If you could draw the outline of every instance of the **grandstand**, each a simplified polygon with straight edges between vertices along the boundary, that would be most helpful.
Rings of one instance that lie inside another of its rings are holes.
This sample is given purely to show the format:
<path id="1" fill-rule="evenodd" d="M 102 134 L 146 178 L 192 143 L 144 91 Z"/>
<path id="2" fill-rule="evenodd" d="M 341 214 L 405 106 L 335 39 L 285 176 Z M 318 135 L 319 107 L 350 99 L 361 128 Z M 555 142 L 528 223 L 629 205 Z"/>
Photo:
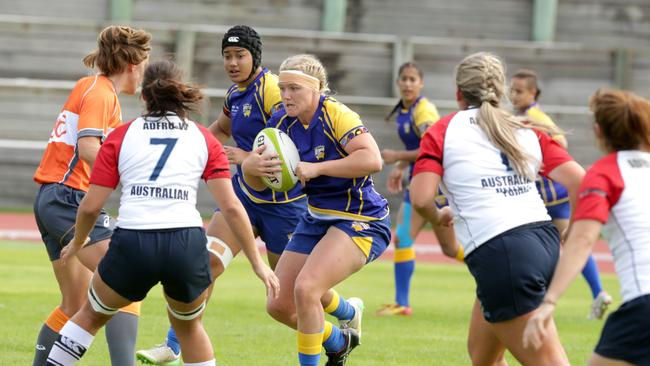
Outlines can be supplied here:
<path id="1" fill-rule="evenodd" d="M 455 109 L 452 68 L 464 55 L 481 50 L 495 52 L 505 59 L 511 71 L 523 67 L 536 69 L 542 77 L 542 103 L 545 110 L 568 132 L 570 151 L 579 162 L 590 165 L 598 155 L 591 136 L 587 98 L 599 86 L 617 86 L 648 96 L 650 92 L 650 2 L 642 0 L 566 0 L 546 2 L 557 5 L 555 18 L 545 19 L 536 0 L 445 1 L 441 0 L 404 0 L 397 2 L 381 0 L 281 0 L 96 0 L 80 1 L 12 0 L 0 2 L 0 105 L 5 112 L 0 118 L 0 168 L 3 172 L 0 187 L 1 206 L 29 207 L 37 187 L 29 183 L 57 113 L 75 80 L 87 73 L 80 60 L 94 47 L 98 31 L 107 24 L 126 23 L 147 29 L 154 37 L 152 57 L 171 57 L 177 60 L 195 81 L 206 86 L 210 100 L 199 119 L 206 124 L 215 119 L 222 105 L 225 89 L 230 83 L 223 70 L 219 42 L 224 31 L 232 24 L 246 23 L 256 27 L 264 39 L 264 65 L 275 71 L 286 56 L 301 52 L 313 53 L 322 59 L 330 74 L 330 83 L 338 98 L 360 113 L 383 148 L 400 146 L 393 126 L 385 124 L 383 118 L 397 100 L 394 85 L 396 65 L 413 58 L 422 65 L 425 73 L 425 95 L 435 102 L 443 114 Z M 124 118 L 134 118 L 143 109 L 135 97 L 120 96 Z M 546 23 L 554 32 L 553 38 L 536 41 L 534 22 Z M 198 202 L 206 213 L 210 211 L 211 201 L 204 190 Z M 377 187 L 384 193 L 384 176 L 377 178 Z M 326 20 L 333 15 L 339 15 L 338 23 Z"/>

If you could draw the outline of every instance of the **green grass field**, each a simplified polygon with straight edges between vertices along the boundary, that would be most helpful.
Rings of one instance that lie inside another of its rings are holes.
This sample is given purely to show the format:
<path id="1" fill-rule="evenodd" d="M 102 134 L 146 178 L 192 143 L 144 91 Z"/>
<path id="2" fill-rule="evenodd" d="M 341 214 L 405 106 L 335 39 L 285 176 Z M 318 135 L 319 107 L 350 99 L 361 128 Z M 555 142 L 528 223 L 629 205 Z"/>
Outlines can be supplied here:
<path id="1" fill-rule="evenodd" d="M 363 344 L 352 353 L 348 361 L 349 366 L 392 365 L 466 365 L 470 363 L 465 346 L 470 311 L 474 296 L 474 283 L 468 271 L 462 266 L 419 264 L 413 281 L 412 296 L 413 316 L 409 318 L 378 318 L 371 315 L 382 303 L 390 301 L 393 295 L 392 263 L 380 261 L 370 265 L 336 288 L 344 297 L 361 296 L 367 305 L 364 323 Z M 242 256 L 233 261 L 226 274 L 217 280 L 215 291 L 204 318 L 204 323 L 213 343 L 218 364 L 222 366 L 236 365 L 297 365 L 295 332 L 271 319 L 265 312 L 264 288 L 251 271 Z M 59 293 L 44 248 L 40 245 L 0 240 L 0 366 L 31 364 L 35 338 L 43 320 L 59 302 Z M 603 322 L 586 320 L 590 299 L 588 288 L 583 280 L 578 280 L 561 301 L 556 316 L 563 344 L 573 365 L 585 364 L 597 340 Z M 160 287 L 155 287 L 143 303 L 143 313 L 139 324 L 138 348 L 147 347 L 162 341 L 168 326 Z M 80 365 L 109 365 L 107 348 L 102 330 Z M 615 296 L 615 307 L 619 304 L 618 285 L 613 275 L 603 275 L 604 287 Z M 509 364 L 519 364 L 509 356 Z"/>

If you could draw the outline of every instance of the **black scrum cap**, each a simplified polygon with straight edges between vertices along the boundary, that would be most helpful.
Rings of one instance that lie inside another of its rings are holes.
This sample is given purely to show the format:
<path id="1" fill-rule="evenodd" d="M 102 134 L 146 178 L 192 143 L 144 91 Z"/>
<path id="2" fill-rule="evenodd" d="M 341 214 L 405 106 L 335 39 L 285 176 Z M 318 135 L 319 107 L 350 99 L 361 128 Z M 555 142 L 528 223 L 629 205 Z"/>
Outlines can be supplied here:
<path id="1" fill-rule="evenodd" d="M 262 42 L 258 33 L 251 27 L 244 25 L 236 25 L 228 30 L 224 35 L 222 41 L 222 54 L 226 47 L 232 46 L 245 48 L 251 53 L 253 60 L 253 66 L 252 73 L 254 73 L 261 64 L 262 50 Z"/>

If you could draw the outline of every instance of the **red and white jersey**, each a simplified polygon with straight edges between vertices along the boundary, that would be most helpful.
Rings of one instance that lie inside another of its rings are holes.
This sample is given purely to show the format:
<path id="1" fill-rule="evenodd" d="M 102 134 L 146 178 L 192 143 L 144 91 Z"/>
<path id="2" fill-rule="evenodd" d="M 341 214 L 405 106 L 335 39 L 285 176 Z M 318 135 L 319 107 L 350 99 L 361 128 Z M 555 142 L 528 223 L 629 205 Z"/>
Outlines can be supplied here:
<path id="1" fill-rule="evenodd" d="M 534 180 L 516 174 L 505 155 L 491 143 L 477 121 L 478 109 L 475 108 L 454 113 L 443 118 L 427 130 L 420 144 L 420 152 L 415 165 L 413 176 L 423 172 L 434 172 L 442 177 L 441 187 L 455 214 L 454 224 L 457 237 L 464 248 L 466 255 L 490 239 L 510 229 L 529 223 L 551 220 L 536 189 Z M 559 165 L 572 159 L 568 153 L 545 133 L 529 129 L 522 129 L 516 132 L 519 143 L 533 159 L 530 163 L 531 170 L 545 174 L 540 171 L 542 166 L 547 173 Z"/>
<path id="2" fill-rule="evenodd" d="M 161 117 L 141 117 L 114 130 L 101 147 L 94 165 L 90 180 L 91 184 L 114 188 L 121 182 L 122 190 L 118 220 L 116 226 L 128 229 L 160 229 L 186 227 L 203 227 L 202 221 L 196 205 L 198 183 L 201 178 L 205 180 L 230 177 L 229 164 L 222 146 L 206 128 L 188 120 L 183 120 L 173 114 Z"/>
<path id="3" fill-rule="evenodd" d="M 574 216 L 574 221 L 591 219 L 603 223 L 603 235 L 609 244 L 615 263 L 615 267 L 621 286 L 621 291 L 624 302 L 646 294 L 650 294 L 650 153 L 638 151 L 618 151 L 598 160 L 588 171 L 581 186 L 579 198 Z"/>

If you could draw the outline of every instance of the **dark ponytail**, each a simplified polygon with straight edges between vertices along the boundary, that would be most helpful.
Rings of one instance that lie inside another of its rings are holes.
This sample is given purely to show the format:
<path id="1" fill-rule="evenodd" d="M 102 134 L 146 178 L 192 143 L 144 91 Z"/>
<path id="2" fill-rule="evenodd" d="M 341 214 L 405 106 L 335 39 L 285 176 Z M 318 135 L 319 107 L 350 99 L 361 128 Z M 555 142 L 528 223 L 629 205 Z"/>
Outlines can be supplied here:
<path id="1" fill-rule="evenodd" d="M 171 61 L 167 60 L 151 62 L 145 71 L 142 86 L 142 96 L 146 103 L 146 107 L 147 111 L 145 116 L 164 116 L 170 112 L 177 114 L 179 117 L 184 119 L 188 117 L 189 113 L 193 111 L 197 112 L 197 102 L 203 99 L 203 95 L 199 87 L 188 83 L 184 83 L 181 79 L 182 73 L 178 66 Z"/>

